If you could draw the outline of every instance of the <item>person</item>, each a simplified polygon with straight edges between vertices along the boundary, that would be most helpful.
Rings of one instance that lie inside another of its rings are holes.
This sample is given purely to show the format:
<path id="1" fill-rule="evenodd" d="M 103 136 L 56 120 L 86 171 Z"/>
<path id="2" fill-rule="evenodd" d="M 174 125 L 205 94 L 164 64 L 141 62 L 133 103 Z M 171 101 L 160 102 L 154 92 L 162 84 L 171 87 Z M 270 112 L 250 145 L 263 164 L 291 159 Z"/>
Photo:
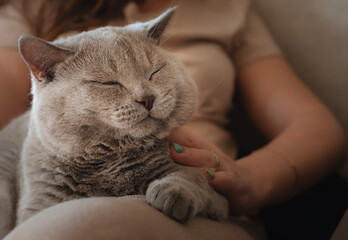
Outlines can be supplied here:
<path id="1" fill-rule="evenodd" d="M 38 1 L 29 7 L 26 0 L 18 1 L 3 1 L 0 17 L 0 31 L 4 33 L 0 40 L 0 127 L 28 108 L 29 73 L 16 48 L 18 36 L 25 31 L 47 40 L 53 40 L 60 36 L 102 25 L 109 24 L 121 26 L 132 22 L 151 19 L 168 7 L 175 5 L 179 7 L 161 41 L 161 46 L 177 55 L 197 83 L 200 95 L 198 108 L 192 119 L 185 126 L 177 128 L 168 138 L 172 159 L 178 163 L 196 167 L 215 168 L 215 171 L 203 171 L 210 185 L 228 199 L 231 217 L 228 221 L 219 222 L 197 217 L 184 224 L 173 221 L 145 204 L 143 197 L 103 198 L 82 199 L 62 203 L 43 211 L 14 229 L 5 239 L 185 239 L 264 239 L 264 233 L 258 222 L 251 217 L 262 207 L 284 201 L 307 189 L 335 170 L 344 147 L 344 136 L 340 125 L 325 105 L 300 81 L 287 62 L 257 14 L 253 11 L 248 0 L 209 0 L 203 1 L 187 0 L 103 1 Z M 243 107 L 252 121 L 269 140 L 266 145 L 237 160 L 237 149 L 235 141 L 226 128 L 229 123 L 228 113 L 233 105 L 232 100 L 236 89 Z"/>

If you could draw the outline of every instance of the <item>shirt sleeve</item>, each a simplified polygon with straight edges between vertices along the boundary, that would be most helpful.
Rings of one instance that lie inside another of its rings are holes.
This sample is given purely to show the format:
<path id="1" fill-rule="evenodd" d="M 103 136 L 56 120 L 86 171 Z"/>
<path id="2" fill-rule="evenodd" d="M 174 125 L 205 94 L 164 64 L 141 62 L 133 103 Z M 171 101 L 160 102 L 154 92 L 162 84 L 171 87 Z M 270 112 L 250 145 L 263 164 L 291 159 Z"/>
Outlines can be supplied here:
<path id="1" fill-rule="evenodd" d="M 232 50 L 232 56 L 234 60 L 235 64 L 237 68 L 241 68 L 246 66 L 250 64 L 268 57 L 278 55 L 282 55 L 282 52 L 274 41 L 271 35 L 265 25 L 259 17 L 254 11 L 250 9 L 247 13 L 244 25 L 235 36 L 234 42 Z"/>
<path id="2" fill-rule="evenodd" d="M 13 48 L 17 48 L 19 36 L 24 33 L 28 33 L 28 30 L 24 22 L 20 12 L 19 8 L 17 7 L 13 4 L 10 3 L 0 8 L 0 47 Z"/>

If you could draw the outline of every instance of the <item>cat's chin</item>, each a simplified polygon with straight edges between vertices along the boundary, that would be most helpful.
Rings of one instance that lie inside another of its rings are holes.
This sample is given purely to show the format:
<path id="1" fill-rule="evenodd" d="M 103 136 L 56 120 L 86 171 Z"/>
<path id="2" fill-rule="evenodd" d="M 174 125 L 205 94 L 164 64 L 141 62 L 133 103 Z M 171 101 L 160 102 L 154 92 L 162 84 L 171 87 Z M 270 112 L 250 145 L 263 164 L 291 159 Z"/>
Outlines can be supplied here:
<path id="1" fill-rule="evenodd" d="M 153 117 L 149 116 L 138 122 L 130 125 L 126 128 L 120 129 L 122 135 L 129 135 L 136 138 L 140 138 L 150 136 L 152 136 L 160 138 L 165 138 L 169 133 L 171 129 L 167 129 L 168 127 L 163 120 L 153 118 Z"/>

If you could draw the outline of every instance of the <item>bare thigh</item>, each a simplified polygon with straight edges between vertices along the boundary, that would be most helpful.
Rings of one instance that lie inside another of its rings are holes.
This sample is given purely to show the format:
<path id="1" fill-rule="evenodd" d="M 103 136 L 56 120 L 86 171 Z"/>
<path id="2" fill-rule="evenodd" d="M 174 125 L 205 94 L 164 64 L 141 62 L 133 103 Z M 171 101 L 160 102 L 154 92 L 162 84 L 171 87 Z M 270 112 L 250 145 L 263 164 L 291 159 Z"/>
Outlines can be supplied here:
<path id="1" fill-rule="evenodd" d="M 182 240 L 189 239 L 236 239 L 240 240 L 259 239 L 264 239 L 262 232 L 258 225 L 246 218 L 232 218 L 228 221 L 219 222 L 204 218 L 196 217 L 185 223 L 179 223 L 169 218 L 147 204 L 143 196 L 129 196 L 118 198 L 94 198 L 75 200 L 62 203 L 47 209 L 32 217 L 14 229 L 4 240 L 19 239 L 34 239 L 39 240 L 44 239 L 59 240 L 57 239 L 73 240 L 82 239 L 86 240 L 93 239 L 125 239 L 129 240 L 136 239 L 178 239 Z"/>

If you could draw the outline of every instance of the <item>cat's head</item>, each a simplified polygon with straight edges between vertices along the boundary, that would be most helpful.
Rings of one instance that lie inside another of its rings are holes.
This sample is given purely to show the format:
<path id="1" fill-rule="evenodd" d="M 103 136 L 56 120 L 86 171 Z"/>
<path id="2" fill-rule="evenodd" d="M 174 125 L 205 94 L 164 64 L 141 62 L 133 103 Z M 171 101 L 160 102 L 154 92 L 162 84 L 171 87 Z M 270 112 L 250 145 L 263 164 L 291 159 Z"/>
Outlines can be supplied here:
<path id="1" fill-rule="evenodd" d="M 183 124 L 190 118 L 196 107 L 197 91 L 195 84 L 184 68 L 181 62 L 172 54 L 161 49 L 158 45 L 163 32 L 175 9 L 170 9 L 155 19 L 145 23 L 137 23 L 123 27 L 107 27 L 101 28 L 49 43 L 31 36 L 22 36 L 19 41 L 20 53 L 30 69 L 32 77 L 32 91 L 33 97 L 32 112 L 33 120 L 40 138 L 52 147 L 57 146 L 68 151 L 73 150 L 69 145 L 80 145 L 93 140 L 97 140 L 104 135 L 120 138 L 127 136 L 138 138 L 145 137 L 150 135 L 163 138 L 176 127 Z"/>

